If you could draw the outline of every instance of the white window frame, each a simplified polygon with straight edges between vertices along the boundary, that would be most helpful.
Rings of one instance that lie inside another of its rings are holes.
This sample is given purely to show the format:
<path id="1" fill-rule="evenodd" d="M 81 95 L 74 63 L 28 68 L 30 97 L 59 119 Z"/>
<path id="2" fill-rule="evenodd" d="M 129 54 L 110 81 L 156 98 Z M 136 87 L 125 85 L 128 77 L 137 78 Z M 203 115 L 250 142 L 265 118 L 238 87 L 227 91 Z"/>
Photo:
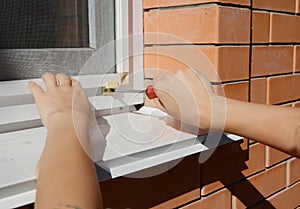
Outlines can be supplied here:
<path id="1" fill-rule="evenodd" d="M 133 105 L 138 105 L 144 103 L 144 94 L 138 91 L 144 89 L 143 58 L 143 13 L 142 0 L 115 0 L 115 44 L 115 53 L 116 73 L 103 74 L 97 75 L 81 75 L 74 77 L 80 81 L 83 87 L 87 92 L 91 102 L 98 114 L 108 114 L 112 111 L 118 110 L 122 111 L 131 110 Z M 41 121 L 32 96 L 27 87 L 28 80 L 20 80 L 16 81 L 10 81 L 0 82 L 0 133 L 19 130 L 41 126 Z M 113 95 L 107 96 L 98 95 L 100 89 L 109 81 L 117 81 L 121 84 L 121 73 L 129 72 L 129 84 L 122 85 L 122 89 L 133 90 L 132 93 L 128 92 L 117 93 Z M 99 48 L 96 36 L 99 35 L 96 27 L 90 27 L 90 44 L 91 48 L 78 49 L 81 51 L 87 51 L 93 56 L 92 50 Z M 97 15 L 95 15 L 97 7 L 97 2 L 102 0 L 89 0 L 89 21 L 91 25 L 96 24 Z M 29 79 L 38 83 L 43 86 L 41 79 Z M 67 49 L 46 49 L 50 51 L 64 51 Z M 30 51 L 38 53 L 40 49 Z M 14 50 L 14 53 L 19 53 L 19 50 Z"/>

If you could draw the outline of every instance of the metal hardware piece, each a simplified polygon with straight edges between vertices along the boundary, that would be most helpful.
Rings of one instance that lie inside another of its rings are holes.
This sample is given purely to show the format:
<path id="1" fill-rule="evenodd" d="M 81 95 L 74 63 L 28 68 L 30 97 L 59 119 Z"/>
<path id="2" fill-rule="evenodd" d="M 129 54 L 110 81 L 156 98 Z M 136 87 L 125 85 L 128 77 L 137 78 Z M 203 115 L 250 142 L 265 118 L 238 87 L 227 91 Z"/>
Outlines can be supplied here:
<path id="1" fill-rule="evenodd" d="M 120 74 L 121 78 L 121 84 L 129 84 L 129 73 L 128 72 L 124 72 Z"/>
<path id="2" fill-rule="evenodd" d="M 105 96 L 113 95 L 116 90 L 119 86 L 119 82 L 115 81 L 110 81 L 106 82 L 106 83 L 105 87 L 102 87 L 102 95 Z"/>

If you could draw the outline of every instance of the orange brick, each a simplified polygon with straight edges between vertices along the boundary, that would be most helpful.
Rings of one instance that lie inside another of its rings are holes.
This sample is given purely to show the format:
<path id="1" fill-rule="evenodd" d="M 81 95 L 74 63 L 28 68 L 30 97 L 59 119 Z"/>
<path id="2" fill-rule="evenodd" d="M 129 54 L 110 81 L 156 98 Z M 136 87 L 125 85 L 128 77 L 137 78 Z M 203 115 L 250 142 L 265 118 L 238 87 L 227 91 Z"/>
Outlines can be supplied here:
<path id="1" fill-rule="evenodd" d="M 243 143 L 241 144 L 240 145 L 243 151 L 244 150 L 248 150 L 249 148 L 249 140 L 247 138 L 243 138 Z"/>
<path id="2" fill-rule="evenodd" d="M 287 166 L 287 172 L 288 186 L 300 180 L 300 159 L 292 159 L 288 161 Z"/>
<path id="3" fill-rule="evenodd" d="M 270 20 L 270 14 L 266 12 L 264 12 L 254 11 L 252 14 L 252 42 L 255 43 L 267 43 L 269 42 L 269 38 Z"/>
<path id="4" fill-rule="evenodd" d="M 224 84 L 223 87 L 225 95 L 227 98 L 234 99 L 242 101 L 248 101 L 249 86 L 249 82 L 238 82 L 236 83 L 232 83 Z M 217 94 L 221 94 L 218 92 L 220 92 L 219 87 L 216 92 Z"/>
<path id="5" fill-rule="evenodd" d="M 137 178 L 121 177 L 102 182 L 101 183 L 101 189 L 103 193 L 103 202 L 104 208 L 138 208 L 136 209 L 145 208 L 150 208 L 177 197 L 183 194 L 186 194 L 192 191 L 197 190 L 191 196 L 187 195 L 187 201 L 190 197 L 195 198 L 200 198 L 200 192 L 198 192 L 200 187 L 200 166 L 198 162 L 199 154 L 196 154 L 191 156 L 186 157 L 179 162 L 180 160 L 151 168 L 141 172 L 145 175 L 154 174 L 153 176 L 146 178 Z M 172 168 L 166 172 L 155 176 L 156 171 L 166 168 Z M 177 163 L 179 163 L 174 168 L 173 165 Z"/>
<path id="6" fill-rule="evenodd" d="M 238 46 L 236 47 L 224 46 L 217 47 L 213 46 L 209 47 L 179 47 L 173 46 L 171 47 L 146 47 L 144 51 L 145 65 L 145 69 L 159 69 L 170 72 L 175 72 L 180 69 L 193 68 L 198 70 L 207 76 L 210 81 L 218 81 L 215 75 L 218 75 L 222 81 L 246 80 L 249 76 L 249 47 Z"/>
<path id="7" fill-rule="evenodd" d="M 248 176 L 258 172 L 265 168 L 265 152 L 264 145 L 258 143 L 250 146 L 249 151 L 240 149 L 234 144 L 222 147 L 222 151 L 217 151 L 209 162 L 205 163 L 202 168 L 202 182 L 201 195 L 207 195 L 225 186 L 233 183 L 240 180 L 246 176 Z M 217 158 L 219 154 L 220 158 Z"/>
<path id="8" fill-rule="evenodd" d="M 267 146 L 266 147 L 266 167 L 269 167 L 275 164 L 285 160 L 291 157 L 291 156 L 285 153 L 271 147 Z"/>
<path id="9" fill-rule="evenodd" d="M 231 192 L 226 189 L 224 189 L 207 197 L 203 198 L 200 199 L 200 200 L 188 205 L 184 207 L 181 208 L 185 209 L 200 209 L 198 208 L 205 209 L 210 209 L 214 208 L 223 209 L 227 209 L 231 208 Z"/>
<path id="10" fill-rule="evenodd" d="M 245 163 L 248 159 L 248 151 L 242 148 L 244 143 L 240 141 L 232 143 L 230 143 L 219 147 L 215 150 L 213 154 L 206 162 L 202 164 L 201 169 L 201 195 L 207 195 L 225 186 L 244 178 L 241 172 L 247 168 Z M 227 172 L 229 170 L 232 172 Z"/>
<path id="11" fill-rule="evenodd" d="M 299 196 L 300 192 L 300 183 L 298 183 L 274 195 L 267 199 L 267 201 L 259 205 L 259 207 L 252 208 L 255 209 L 261 208 L 266 209 L 277 208 L 279 209 L 284 208 L 288 209 L 289 208 L 298 209 L 300 204 L 300 200 Z"/>
<path id="12" fill-rule="evenodd" d="M 148 9 L 151 8 L 165 7 L 176 6 L 180 6 L 198 4 L 203 3 L 218 2 L 235 4 L 242 5 L 246 5 L 250 6 L 250 0 L 184 0 L 186 1 L 178 0 L 155 0 L 157 1 L 151 0 L 144 0 L 143 3 L 144 8 Z"/>
<path id="13" fill-rule="evenodd" d="M 171 208 L 175 208 L 186 203 L 194 200 L 199 198 L 200 196 L 200 189 L 196 189 L 194 190 L 189 192 L 172 199 L 165 202 L 156 206 L 149 208 L 152 209 L 160 209 Z"/>
<path id="14" fill-rule="evenodd" d="M 300 46 L 298 45 L 299 46 L 295 46 L 294 49 L 294 63 L 293 68 L 294 72 L 300 72 Z"/>
<path id="15" fill-rule="evenodd" d="M 232 47 L 228 46 L 224 46 L 222 47 L 218 47 L 218 62 L 217 69 L 219 69 L 219 75 L 222 81 L 228 81 L 241 80 L 248 79 L 249 75 L 249 58 L 250 54 L 249 47 L 245 46 L 238 46 Z"/>
<path id="16" fill-rule="evenodd" d="M 293 46 L 254 46 L 252 49 L 252 67 L 251 76 L 256 77 L 256 76 L 260 76 L 278 74 L 288 73 L 293 71 Z"/>
<path id="17" fill-rule="evenodd" d="M 251 82 L 250 97 L 250 101 L 255 103 L 266 104 L 267 85 L 267 79 L 265 78 L 260 78 L 256 79 L 252 79 Z"/>
<path id="18" fill-rule="evenodd" d="M 234 209 L 248 208 L 258 202 L 264 199 L 268 196 L 280 190 L 286 186 L 286 164 L 284 163 L 276 166 L 262 173 L 256 175 L 248 179 L 241 182 L 234 186 L 234 191 L 235 195 L 233 198 Z"/>
<path id="19" fill-rule="evenodd" d="M 246 9 L 218 6 L 214 5 L 214 6 L 201 7 L 187 8 L 183 8 L 171 10 L 155 10 L 144 13 L 144 22 L 145 44 L 170 44 L 179 43 L 184 44 L 195 43 L 249 43 L 250 37 L 250 10 Z"/>
<path id="20" fill-rule="evenodd" d="M 300 83 L 300 74 L 297 74 L 293 75 L 289 75 L 281 76 L 271 77 L 267 79 L 267 103 L 270 104 L 276 104 L 295 100 L 300 99 L 300 93 L 299 89 Z"/>
<path id="21" fill-rule="evenodd" d="M 248 176 L 263 170 L 265 167 L 265 161 L 264 163 L 265 155 L 265 145 L 258 143 L 250 146 L 249 151 L 249 157 L 248 155 L 249 160 L 247 162 L 246 160 L 247 169 L 242 171 L 242 173 L 244 176 Z"/>
<path id="22" fill-rule="evenodd" d="M 294 12 L 295 10 L 295 0 L 253 0 L 253 4 L 252 7 L 258 9 L 266 9 L 268 10 L 279 11 Z"/>
<path id="23" fill-rule="evenodd" d="M 289 43 L 300 42 L 300 29 L 299 31 L 300 23 L 300 16 L 298 16 L 283 14 L 271 13 L 270 20 L 270 39 L 269 37 L 270 42 Z"/>

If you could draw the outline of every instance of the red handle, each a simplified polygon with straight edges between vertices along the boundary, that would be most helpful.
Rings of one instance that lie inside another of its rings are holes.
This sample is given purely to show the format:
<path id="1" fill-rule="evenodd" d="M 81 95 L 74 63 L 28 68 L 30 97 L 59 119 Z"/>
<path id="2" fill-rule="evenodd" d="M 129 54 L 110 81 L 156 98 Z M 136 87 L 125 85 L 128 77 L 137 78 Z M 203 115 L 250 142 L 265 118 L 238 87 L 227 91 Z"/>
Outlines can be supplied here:
<path id="1" fill-rule="evenodd" d="M 153 99 L 157 98 L 157 95 L 155 94 L 153 86 L 148 86 L 146 90 L 146 94 L 149 99 Z"/>

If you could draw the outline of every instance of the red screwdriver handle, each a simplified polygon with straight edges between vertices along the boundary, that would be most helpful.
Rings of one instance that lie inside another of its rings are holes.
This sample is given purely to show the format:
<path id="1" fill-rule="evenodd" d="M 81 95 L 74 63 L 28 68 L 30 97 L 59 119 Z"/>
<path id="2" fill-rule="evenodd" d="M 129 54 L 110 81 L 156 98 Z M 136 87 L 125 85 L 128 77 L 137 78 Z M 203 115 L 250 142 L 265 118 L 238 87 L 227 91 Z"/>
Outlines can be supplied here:
<path id="1" fill-rule="evenodd" d="M 153 86 L 148 86 L 145 93 L 146 93 L 146 94 L 149 99 L 153 99 L 158 98 L 154 91 L 154 90 Z"/>

